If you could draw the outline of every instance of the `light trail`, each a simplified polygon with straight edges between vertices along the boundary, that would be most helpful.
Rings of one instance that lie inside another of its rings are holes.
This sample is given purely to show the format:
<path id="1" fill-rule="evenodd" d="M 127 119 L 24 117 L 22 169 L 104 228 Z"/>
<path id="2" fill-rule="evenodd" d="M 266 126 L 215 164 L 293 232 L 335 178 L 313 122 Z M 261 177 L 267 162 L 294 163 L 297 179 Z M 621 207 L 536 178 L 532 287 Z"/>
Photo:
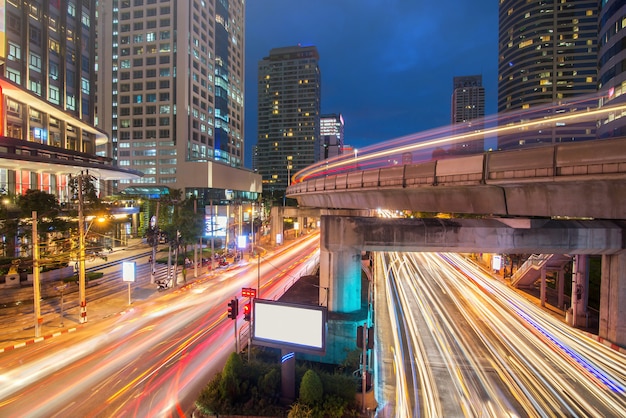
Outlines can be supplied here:
<path id="1" fill-rule="evenodd" d="M 404 153 L 422 152 L 425 157 L 421 163 L 432 159 L 432 151 L 438 147 L 446 146 L 512 134 L 519 132 L 521 136 L 538 129 L 570 129 L 571 125 L 601 120 L 607 118 L 612 114 L 626 112 L 626 103 L 602 106 L 597 105 L 607 98 L 604 93 L 598 94 L 582 97 L 568 103 L 547 105 L 531 109 L 492 116 L 462 124 L 446 126 L 394 139 L 359 149 L 358 155 L 346 154 L 315 163 L 293 175 L 293 184 L 327 175 L 336 174 L 361 168 L 381 166 L 388 166 L 390 161 L 401 161 Z M 475 129 L 476 126 L 484 128 Z"/>
<path id="2" fill-rule="evenodd" d="M 460 255 L 423 253 L 389 253 L 377 256 L 377 263 L 381 261 L 394 280 L 385 279 L 398 297 L 390 298 L 388 309 L 393 310 L 402 305 L 401 312 L 408 317 L 391 327 L 402 326 L 409 342 L 415 347 L 415 361 L 424 363 L 416 367 L 421 376 L 416 379 L 421 383 L 425 379 L 431 380 L 429 387 L 424 385 L 419 393 L 421 415 L 428 417 L 447 416 L 487 417 L 516 416 L 626 416 L 626 399 L 624 390 L 626 383 L 626 356 L 595 341 L 551 316 L 502 283 L 490 277 Z M 402 269 L 393 267 L 401 261 Z M 430 395 L 422 391 L 433 391 Z"/>

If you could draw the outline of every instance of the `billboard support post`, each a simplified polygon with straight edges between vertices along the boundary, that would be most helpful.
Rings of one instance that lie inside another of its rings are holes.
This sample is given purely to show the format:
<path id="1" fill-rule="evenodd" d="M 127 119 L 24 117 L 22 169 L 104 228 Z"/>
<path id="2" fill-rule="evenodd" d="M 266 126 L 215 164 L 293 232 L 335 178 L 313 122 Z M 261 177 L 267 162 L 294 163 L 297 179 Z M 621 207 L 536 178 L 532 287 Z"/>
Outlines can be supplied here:
<path id="1" fill-rule="evenodd" d="M 281 349 L 281 403 L 285 405 L 291 405 L 295 400 L 295 389 L 296 385 L 295 378 L 295 354 L 292 350 Z"/>

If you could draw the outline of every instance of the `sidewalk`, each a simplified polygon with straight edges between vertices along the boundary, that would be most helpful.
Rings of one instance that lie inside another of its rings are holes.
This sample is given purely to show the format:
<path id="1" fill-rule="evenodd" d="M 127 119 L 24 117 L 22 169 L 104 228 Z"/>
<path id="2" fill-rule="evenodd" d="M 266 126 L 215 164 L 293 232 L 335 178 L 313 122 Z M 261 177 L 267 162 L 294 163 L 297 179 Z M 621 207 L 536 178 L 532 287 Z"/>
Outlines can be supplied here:
<path id="1" fill-rule="evenodd" d="M 107 278 L 95 280 L 87 284 L 87 323 L 83 324 L 79 323 L 78 286 L 74 284 L 68 284 L 63 294 L 63 318 L 60 313 L 61 293 L 55 289 L 63 282 L 57 281 L 45 282 L 41 283 L 41 295 L 50 306 L 41 312 L 40 337 L 35 337 L 35 327 L 34 308 L 32 304 L 33 286 L 24 285 L 20 288 L 6 289 L 0 284 L 0 290 L 6 298 L 11 298 L 12 293 L 18 302 L 14 306 L 7 307 L 0 309 L 0 353 L 6 351 L 75 331 L 79 328 L 88 324 L 114 315 L 123 314 L 128 307 L 128 290 L 118 291 L 90 302 L 89 289 L 98 286 L 99 282 Z M 150 248 L 138 238 L 128 243 L 127 247 L 119 248 L 107 255 L 107 260 L 99 260 L 85 263 L 87 268 L 120 260 L 132 256 L 142 256 L 136 261 L 141 262 L 145 256 L 146 263 L 150 253 Z M 138 277 L 136 282 L 131 284 L 131 301 L 143 301 L 158 293 L 157 286 L 150 283 L 149 275 L 145 277 Z M 30 302 L 21 304 L 19 300 L 28 294 Z"/>

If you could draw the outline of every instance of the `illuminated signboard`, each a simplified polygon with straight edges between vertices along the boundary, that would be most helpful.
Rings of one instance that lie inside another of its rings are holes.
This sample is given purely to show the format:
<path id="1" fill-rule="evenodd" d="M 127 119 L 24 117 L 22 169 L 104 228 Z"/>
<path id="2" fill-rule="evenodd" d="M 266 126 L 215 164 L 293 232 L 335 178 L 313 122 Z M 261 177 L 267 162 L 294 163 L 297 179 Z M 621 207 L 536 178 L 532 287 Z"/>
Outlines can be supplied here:
<path id="1" fill-rule="evenodd" d="M 6 57 L 6 51 L 5 47 L 6 41 L 6 22 L 5 24 L 6 16 L 6 7 L 5 0 L 0 0 L 0 62 Z"/>
<path id="2" fill-rule="evenodd" d="M 254 344 L 290 350 L 297 352 L 325 355 L 326 347 L 327 319 L 327 309 L 321 306 L 286 303 L 260 299 L 253 299 L 253 305 L 253 333 L 252 340 Z"/>

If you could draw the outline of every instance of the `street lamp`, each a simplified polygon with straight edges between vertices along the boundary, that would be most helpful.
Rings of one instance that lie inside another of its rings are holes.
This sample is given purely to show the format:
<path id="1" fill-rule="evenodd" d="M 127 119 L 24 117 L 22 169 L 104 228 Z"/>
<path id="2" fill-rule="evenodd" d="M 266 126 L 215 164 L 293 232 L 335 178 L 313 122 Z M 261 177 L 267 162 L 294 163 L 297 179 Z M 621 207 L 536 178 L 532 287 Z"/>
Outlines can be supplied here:
<path id="1" fill-rule="evenodd" d="M 288 172 L 287 181 L 283 201 L 283 206 L 286 206 L 286 188 L 290 186 L 291 180 L 291 170 L 293 167 L 292 160 L 293 162 L 293 156 L 290 155 L 286 157 L 287 161 L 287 174 Z"/>
<path id="2" fill-rule="evenodd" d="M 105 221 L 105 219 L 101 217 L 93 217 L 85 229 L 85 218 L 82 209 L 82 204 L 79 207 L 79 261 L 78 259 L 79 267 L 79 299 L 80 313 L 79 322 L 83 323 L 87 322 L 86 303 L 86 271 L 85 267 L 86 251 L 86 236 L 96 220 L 101 223 Z"/>

